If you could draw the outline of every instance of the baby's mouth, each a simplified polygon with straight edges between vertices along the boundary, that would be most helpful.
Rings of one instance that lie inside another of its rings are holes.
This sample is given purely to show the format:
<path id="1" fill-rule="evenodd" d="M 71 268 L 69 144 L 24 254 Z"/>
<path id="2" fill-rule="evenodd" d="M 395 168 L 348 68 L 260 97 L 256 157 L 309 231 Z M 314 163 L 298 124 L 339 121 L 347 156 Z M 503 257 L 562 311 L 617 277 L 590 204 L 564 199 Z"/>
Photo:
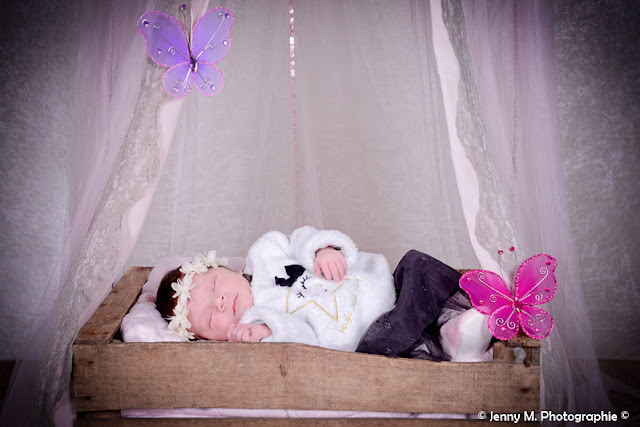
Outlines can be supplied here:
<path id="1" fill-rule="evenodd" d="M 233 307 L 232 305 L 234 315 L 236 314 L 236 310 L 237 304 L 238 295 L 236 295 L 235 300 L 234 298 Z"/>

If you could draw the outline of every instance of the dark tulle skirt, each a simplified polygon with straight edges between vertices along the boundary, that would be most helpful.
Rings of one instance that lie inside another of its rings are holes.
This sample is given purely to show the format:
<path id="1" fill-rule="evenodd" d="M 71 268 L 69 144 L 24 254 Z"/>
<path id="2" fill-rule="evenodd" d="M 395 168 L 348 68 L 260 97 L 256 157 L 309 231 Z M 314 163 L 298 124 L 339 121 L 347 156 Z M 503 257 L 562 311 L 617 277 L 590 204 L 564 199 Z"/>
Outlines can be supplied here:
<path id="1" fill-rule="evenodd" d="M 386 355 L 394 357 L 407 357 L 439 361 L 452 359 L 443 351 L 439 341 L 440 326 L 452 316 L 471 307 L 467 298 L 461 293 L 458 283 L 461 273 L 436 259 L 428 255 L 412 249 L 400 261 L 394 273 L 397 301 L 395 308 L 382 315 L 372 323 L 363 336 L 356 350 L 357 352 Z"/>

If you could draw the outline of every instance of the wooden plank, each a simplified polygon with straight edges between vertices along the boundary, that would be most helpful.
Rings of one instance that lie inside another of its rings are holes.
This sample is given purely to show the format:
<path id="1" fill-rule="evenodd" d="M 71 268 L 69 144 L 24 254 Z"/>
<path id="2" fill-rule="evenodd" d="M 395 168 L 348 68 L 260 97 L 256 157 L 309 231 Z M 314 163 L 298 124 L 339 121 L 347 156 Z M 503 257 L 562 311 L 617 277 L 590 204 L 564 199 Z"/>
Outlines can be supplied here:
<path id="1" fill-rule="evenodd" d="M 525 356 L 523 360 L 520 356 L 519 362 L 527 366 L 534 365 L 540 365 L 540 348 L 536 347 L 522 347 L 509 345 L 509 342 L 497 341 L 493 346 L 493 362 L 516 363 L 518 354 L 516 353 L 518 348 L 523 349 Z"/>
<path id="2" fill-rule="evenodd" d="M 476 413 L 481 410 L 500 412 L 521 412 L 539 409 L 540 367 L 498 363 L 462 363 L 422 361 L 336 351 L 301 344 L 283 343 L 227 343 L 205 342 L 179 343 L 112 343 L 102 345 L 74 345 L 74 380 L 77 411 L 86 411 L 140 408 L 214 407 L 272 409 L 303 409 L 443 413 Z"/>
<path id="3" fill-rule="evenodd" d="M 97 418 L 102 419 L 121 419 L 121 410 L 111 410 L 107 411 L 101 411 L 81 412 L 77 413 L 77 419 L 84 418 L 89 418 L 93 419 Z"/>
<path id="4" fill-rule="evenodd" d="M 304 425 L 310 427 L 346 426 L 351 427 L 403 427 L 407 426 L 454 427 L 458 426 L 467 427 L 495 425 L 513 425 L 513 422 L 495 422 L 459 419 L 414 419 L 360 418 L 323 419 L 311 418 L 231 418 L 209 419 L 198 418 L 182 419 L 175 418 L 165 419 L 131 419 L 89 419 L 77 418 L 78 427 L 130 426 L 137 427 L 154 426 L 158 427 L 201 426 L 238 426 L 284 427 Z M 539 426 L 539 423 L 521 422 L 517 425 L 530 426 Z"/>
<path id="5" fill-rule="evenodd" d="M 540 354 L 542 343 L 542 341 L 530 338 L 520 331 L 515 337 L 507 341 L 498 341 L 493 344 L 493 358 L 494 362 L 499 362 L 516 363 L 523 363 L 527 366 L 533 365 L 540 366 Z M 520 353 L 516 348 L 523 348 L 525 356 L 523 361 Z"/>
<path id="6" fill-rule="evenodd" d="M 541 340 L 534 339 L 526 336 L 521 330 L 515 337 L 508 341 L 504 341 L 506 345 L 515 347 L 516 346 L 530 347 L 539 348 L 543 345 Z"/>
<path id="7" fill-rule="evenodd" d="M 103 343 L 107 343 L 111 341 L 118 330 L 122 319 L 137 299 L 140 294 L 142 287 L 146 281 L 152 268 L 150 267 L 131 267 L 118 282 L 114 288 L 107 296 L 93 315 L 81 329 L 76 340 L 76 344 Z"/>

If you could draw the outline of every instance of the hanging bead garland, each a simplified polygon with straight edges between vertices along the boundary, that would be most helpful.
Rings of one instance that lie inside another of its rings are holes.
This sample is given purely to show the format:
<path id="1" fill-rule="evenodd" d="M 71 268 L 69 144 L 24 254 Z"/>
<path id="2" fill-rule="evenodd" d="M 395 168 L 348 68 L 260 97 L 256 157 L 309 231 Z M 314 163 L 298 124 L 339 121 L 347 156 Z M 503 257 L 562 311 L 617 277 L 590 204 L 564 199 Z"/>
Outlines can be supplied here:
<path id="1" fill-rule="evenodd" d="M 289 21 L 290 23 L 289 28 L 290 38 L 289 36 L 290 54 L 290 74 L 292 78 L 295 78 L 295 49 L 294 26 L 294 17 L 293 0 L 290 0 L 289 5 Z"/>
<path id="2" fill-rule="evenodd" d="M 299 169 L 298 150 L 296 120 L 296 105 L 295 82 L 295 48 L 294 25 L 294 15 L 293 0 L 289 0 L 289 35 L 290 67 L 291 89 L 292 124 L 293 137 L 294 141 L 294 148 L 296 172 L 296 184 L 298 213 L 298 222 L 300 226 L 302 225 L 301 210 L 301 195 Z"/>

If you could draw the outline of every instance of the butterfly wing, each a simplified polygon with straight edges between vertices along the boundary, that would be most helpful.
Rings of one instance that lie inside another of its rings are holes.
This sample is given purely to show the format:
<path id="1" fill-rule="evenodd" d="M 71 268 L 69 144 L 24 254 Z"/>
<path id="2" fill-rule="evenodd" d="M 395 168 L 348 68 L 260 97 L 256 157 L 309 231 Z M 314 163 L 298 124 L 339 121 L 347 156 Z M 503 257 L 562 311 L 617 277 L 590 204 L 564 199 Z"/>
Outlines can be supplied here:
<path id="1" fill-rule="evenodd" d="M 214 96 L 221 90 L 224 81 L 222 73 L 216 66 L 206 63 L 198 63 L 197 71 L 195 74 L 195 81 L 196 87 L 201 94 L 205 96 Z"/>
<path id="2" fill-rule="evenodd" d="M 173 97 L 180 98 L 185 96 L 191 92 L 194 81 L 194 74 L 191 68 L 191 63 L 181 63 L 176 65 L 175 65 L 165 72 L 163 76 L 163 86 L 166 92 Z"/>
<path id="3" fill-rule="evenodd" d="M 172 67 L 176 65 L 190 61 L 190 56 L 189 49 L 184 31 L 178 21 L 169 15 L 156 11 L 150 11 L 141 16 L 138 22 L 138 28 L 145 38 L 146 42 L 147 51 L 151 58 L 158 64 L 165 67 Z"/>
<path id="4" fill-rule="evenodd" d="M 194 56 L 199 63 L 205 63 L 214 64 L 225 58 L 229 52 L 231 47 L 231 41 L 230 30 L 235 20 L 234 14 L 229 10 L 223 7 L 219 7 L 207 11 L 196 23 L 193 30 L 192 49 Z"/>
<path id="5" fill-rule="evenodd" d="M 519 314 L 513 305 L 500 307 L 489 316 L 488 325 L 493 336 L 501 340 L 508 340 L 514 337 L 517 333 L 519 329 L 519 325 L 520 321 Z"/>
<path id="6" fill-rule="evenodd" d="M 557 261 L 552 257 L 545 254 L 538 254 L 526 260 L 519 268 L 516 274 L 515 283 L 515 293 L 517 300 L 523 304 L 534 305 L 542 304 L 552 299 L 555 294 L 557 286 L 555 275 Z"/>
<path id="7" fill-rule="evenodd" d="M 513 299 L 512 294 L 501 277 L 493 272 L 485 270 L 471 270 L 463 274 L 458 282 L 460 286 L 469 296 L 474 307 L 480 312 L 484 314 L 490 314 L 501 307 L 513 305 Z"/>
<path id="8" fill-rule="evenodd" d="M 526 305 L 521 307 L 520 312 L 520 323 L 525 334 L 534 339 L 542 339 L 549 335 L 553 328 L 554 323 L 552 317 L 545 310 L 532 306 Z"/>

